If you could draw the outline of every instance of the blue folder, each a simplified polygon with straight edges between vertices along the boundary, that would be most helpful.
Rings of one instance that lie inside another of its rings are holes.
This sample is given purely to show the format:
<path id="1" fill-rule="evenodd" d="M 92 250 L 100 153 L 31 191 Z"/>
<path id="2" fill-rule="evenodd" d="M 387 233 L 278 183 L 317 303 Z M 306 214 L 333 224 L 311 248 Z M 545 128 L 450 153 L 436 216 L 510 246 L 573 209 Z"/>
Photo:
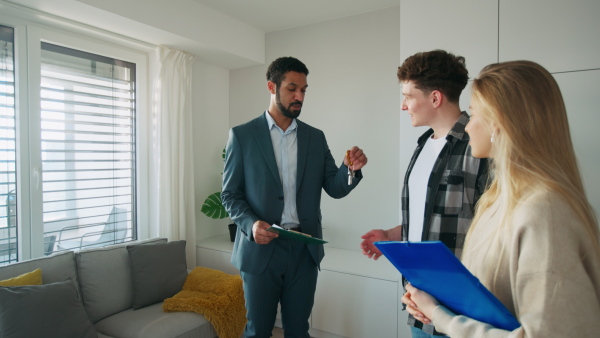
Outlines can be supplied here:
<path id="1" fill-rule="evenodd" d="M 467 316 L 476 320 L 490 324 L 498 328 L 511 331 L 521 326 L 517 320 L 495 296 L 473 275 L 469 271 L 447 247 L 441 241 L 411 242 L 382 241 L 374 243 L 377 247 L 411 284 L 435 297 L 440 303 L 455 313 Z"/>

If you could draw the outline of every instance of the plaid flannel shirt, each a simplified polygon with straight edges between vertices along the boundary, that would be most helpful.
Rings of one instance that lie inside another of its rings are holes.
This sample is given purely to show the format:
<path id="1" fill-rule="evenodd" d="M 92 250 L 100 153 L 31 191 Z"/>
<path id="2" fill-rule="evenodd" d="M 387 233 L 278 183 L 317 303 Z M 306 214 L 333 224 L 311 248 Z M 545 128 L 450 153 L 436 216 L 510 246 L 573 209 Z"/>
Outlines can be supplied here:
<path id="1" fill-rule="evenodd" d="M 446 137 L 447 141 L 435 162 L 428 180 L 423 229 L 422 240 L 438 240 L 443 242 L 456 256 L 460 258 L 468 229 L 474 214 L 474 207 L 487 186 L 488 180 L 488 160 L 471 157 L 471 148 L 468 144 L 470 138 L 464 129 L 470 118 L 464 111 L 460 117 Z M 413 167 L 428 138 L 433 134 L 433 130 L 429 128 L 418 140 L 418 145 L 409 164 L 405 177 L 401 200 L 402 204 L 402 240 L 408 240 L 408 233 L 410 226 L 408 181 Z M 435 331 L 433 325 L 426 325 L 409 315 L 408 325 L 417 327 L 429 334 L 443 335 Z"/>

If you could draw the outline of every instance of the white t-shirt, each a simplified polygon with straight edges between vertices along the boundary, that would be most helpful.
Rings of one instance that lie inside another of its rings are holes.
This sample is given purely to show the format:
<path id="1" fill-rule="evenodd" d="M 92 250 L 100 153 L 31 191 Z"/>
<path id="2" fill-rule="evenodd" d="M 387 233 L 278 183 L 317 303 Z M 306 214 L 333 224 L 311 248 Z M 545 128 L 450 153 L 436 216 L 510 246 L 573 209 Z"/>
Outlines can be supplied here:
<path id="1" fill-rule="evenodd" d="M 437 139 L 429 138 L 426 142 L 416 161 L 414 166 L 410 174 L 408 187 L 409 189 L 409 229 L 408 240 L 412 242 L 420 242 L 422 237 L 423 230 L 424 216 L 427 188 L 428 181 L 432 171 L 434 164 L 446 142 L 446 137 L 441 137 Z"/>

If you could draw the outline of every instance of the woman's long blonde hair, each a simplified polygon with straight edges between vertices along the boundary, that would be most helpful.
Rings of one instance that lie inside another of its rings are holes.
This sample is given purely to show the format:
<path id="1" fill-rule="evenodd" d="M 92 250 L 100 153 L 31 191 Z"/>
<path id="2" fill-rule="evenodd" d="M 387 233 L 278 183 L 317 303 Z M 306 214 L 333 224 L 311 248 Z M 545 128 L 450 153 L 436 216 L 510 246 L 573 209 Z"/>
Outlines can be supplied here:
<path id="1" fill-rule="evenodd" d="M 467 247 L 471 231 L 477 225 L 483 211 L 499 200 L 503 206 L 503 221 L 498 232 L 499 237 L 510 232 L 510 219 L 519 201 L 536 189 L 546 189 L 561 195 L 574 211 L 595 243 L 596 254 L 600 255 L 600 237 L 595 214 L 586 197 L 571 139 L 566 109 L 559 87 L 552 75 L 539 64 L 529 61 L 513 61 L 489 65 L 483 69 L 473 83 L 472 100 L 479 105 L 478 116 L 490 130 L 496 130 L 492 147 L 493 166 L 492 179 L 489 189 L 483 194 L 477 205 L 472 227 L 467 236 Z"/>

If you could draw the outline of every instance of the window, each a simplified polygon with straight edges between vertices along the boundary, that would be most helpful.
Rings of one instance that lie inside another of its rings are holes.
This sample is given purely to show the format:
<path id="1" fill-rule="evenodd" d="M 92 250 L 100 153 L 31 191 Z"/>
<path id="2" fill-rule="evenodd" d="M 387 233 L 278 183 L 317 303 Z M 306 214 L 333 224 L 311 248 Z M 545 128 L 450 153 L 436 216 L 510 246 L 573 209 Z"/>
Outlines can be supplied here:
<path id="1" fill-rule="evenodd" d="M 120 243 L 136 238 L 132 215 L 135 204 L 135 69 L 134 64 L 42 42 L 41 51 L 41 139 L 44 241 L 46 253 L 59 250 L 66 250 Z"/>
<path id="2" fill-rule="evenodd" d="M 16 154 L 15 103 L 14 39 L 14 31 L 11 27 L 0 26 L 0 265 L 16 262 L 18 249 L 16 215 Z"/>
<path id="3" fill-rule="evenodd" d="M 49 29 L 0 13 L 0 266 L 65 250 L 76 250 L 125 242 L 149 237 L 149 227 L 138 227 L 147 221 L 147 185 L 138 182 L 147 180 L 148 169 L 137 164 L 147 162 L 148 65 L 152 48 L 103 35 L 91 37 L 59 29 Z"/>

